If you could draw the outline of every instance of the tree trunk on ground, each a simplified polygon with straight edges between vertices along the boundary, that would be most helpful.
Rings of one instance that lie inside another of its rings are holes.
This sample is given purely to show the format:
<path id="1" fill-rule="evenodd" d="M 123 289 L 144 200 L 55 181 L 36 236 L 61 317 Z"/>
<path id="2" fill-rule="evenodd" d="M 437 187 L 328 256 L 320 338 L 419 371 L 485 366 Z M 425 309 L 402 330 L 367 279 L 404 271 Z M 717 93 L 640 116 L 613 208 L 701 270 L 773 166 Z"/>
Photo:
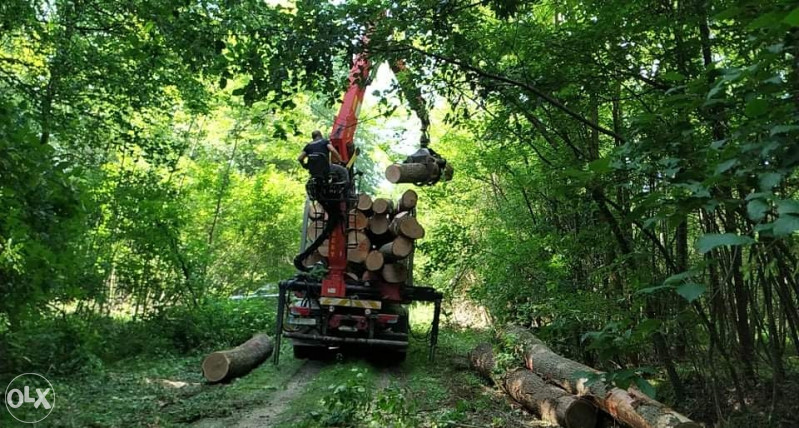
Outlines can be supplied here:
<path id="1" fill-rule="evenodd" d="M 348 229 L 362 230 L 366 228 L 368 224 L 368 219 L 364 213 L 356 209 L 351 209 L 348 214 Z"/>
<path id="2" fill-rule="evenodd" d="M 368 255 L 364 263 L 367 270 L 370 271 L 378 271 L 382 269 L 385 260 L 383 254 L 379 251 L 371 251 Z"/>
<path id="3" fill-rule="evenodd" d="M 399 263 L 393 264 L 384 264 L 382 271 L 382 275 L 384 280 L 389 283 L 402 283 L 406 281 L 408 273 L 407 269 L 404 265 Z"/>
<path id="4" fill-rule="evenodd" d="M 403 193 L 398 202 L 397 207 L 397 211 L 409 211 L 416 207 L 418 199 L 417 193 L 414 190 L 410 189 Z"/>
<path id="5" fill-rule="evenodd" d="M 408 163 L 406 164 L 394 164 L 389 166 L 386 170 L 385 175 L 388 181 L 392 183 L 425 183 L 436 177 L 439 173 L 437 165 L 431 164 L 428 168 L 428 164 L 418 163 Z"/>
<path id="6" fill-rule="evenodd" d="M 363 231 L 351 230 L 347 234 L 347 261 L 358 263 L 363 263 L 366 259 L 369 253 L 371 246 L 370 240 Z"/>
<path id="7" fill-rule="evenodd" d="M 364 212 L 371 212 L 373 203 L 372 199 L 369 195 L 365 194 L 361 194 L 358 196 L 357 209 Z"/>
<path id="8" fill-rule="evenodd" d="M 631 388 L 627 391 L 598 382 L 587 385 L 587 377 L 582 377 L 577 373 L 602 373 L 594 369 L 556 354 L 525 328 L 513 326 L 506 329 L 503 334 L 509 337 L 510 343 L 516 343 L 520 354 L 528 369 L 558 384 L 573 394 L 590 396 L 598 405 L 603 410 L 619 421 L 635 428 L 700 428 L 700 425 L 660 403 L 651 399 L 635 388 Z"/>
<path id="9" fill-rule="evenodd" d="M 273 351 L 273 344 L 270 338 L 265 334 L 259 333 L 254 336 L 243 344 L 232 349 L 210 353 L 203 361 L 202 364 L 203 375 L 209 383 L 215 383 L 228 380 L 245 375 L 262 363 L 270 356 Z"/>
<path id="10" fill-rule="evenodd" d="M 415 217 L 411 216 L 406 212 L 397 215 L 392 221 L 389 226 L 389 230 L 397 236 L 402 235 L 413 240 L 423 238 L 425 234 L 425 230 L 418 222 Z"/>
<path id="11" fill-rule="evenodd" d="M 391 262 L 406 258 L 408 256 L 412 253 L 414 248 L 412 239 L 402 236 L 398 236 L 392 241 L 380 247 L 379 251 L 383 255 L 385 260 Z"/>
<path id="12" fill-rule="evenodd" d="M 516 369 L 500 375 L 495 374 L 495 362 L 491 345 L 483 342 L 468 354 L 471 366 L 485 377 L 504 389 L 506 393 L 528 410 L 537 413 L 543 420 L 568 428 L 592 428 L 596 426 L 597 414 L 596 407 L 589 401 L 572 395 L 558 387 L 547 383 L 541 378 L 529 371 L 522 369 Z"/>
<path id="13" fill-rule="evenodd" d="M 391 200 L 383 198 L 376 198 L 372 204 L 372 209 L 375 215 L 382 215 L 391 214 L 393 211 L 393 203 Z"/>
<path id="14" fill-rule="evenodd" d="M 382 235 L 388 232 L 390 222 L 387 215 L 375 215 L 369 219 L 369 228 L 372 233 L 376 235 Z"/>

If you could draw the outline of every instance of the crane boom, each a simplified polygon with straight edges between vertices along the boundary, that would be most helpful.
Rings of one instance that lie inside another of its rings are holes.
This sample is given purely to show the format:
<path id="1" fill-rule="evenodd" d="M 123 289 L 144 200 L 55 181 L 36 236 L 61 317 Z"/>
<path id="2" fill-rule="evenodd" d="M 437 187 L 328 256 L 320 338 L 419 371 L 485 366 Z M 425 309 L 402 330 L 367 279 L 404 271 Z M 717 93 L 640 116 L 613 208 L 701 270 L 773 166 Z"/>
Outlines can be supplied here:
<path id="1" fill-rule="evenodd" d="M 346 279 L 348 244 L 345 232 L 351 210 L 357 202 L 353 166 L 357 154 L 353 141 L 357 127 L 359 112 L 372 71 L 372 65 L 366 51 L 354 56 L 348 79 L 349 83 L 328 139 L 339 153 L 348 170 L 346 174 L 337 166 L 331 166 L 327 157 L 310 155 L 306 167 L 311 175 L 306 185 L 309 199 L 321 204 L 328 216 L 323 228 L 310 246 L 303 245 L 302 252 L 294 258 L 294 264 L 300 272 L 293 279 L 281 281 L 278 298 L 276 347 L 279 348 L 281 336 L 292 338 L 295 356 L 307 358 L 306 351 L 321 352 L 329 346 L 371 346 L 383 348 L 383 354 L 403 357 L 408 344 L 408 314 L 401 306 L 416 301 L 434 302 L 435 306 L 430 336 L 430 356 L 432 360 L 437 339 L 442 294 L 431 288 L 415 286 L 412 279 L 387 281 L 387 277 L 374 280 Z M 409 175 L 399 174 L 391 182 L 410 182 L 422 185 L 431 184 L 451 178 L 451 172 L 446 174 L 446 161 L 427 147 L 429 140 L 427 132 L 429 121 L 421 91 L 413 85 L 413 76 L 399 60 L 391 66 L 397 77 L 402 93 L 422 123 L 421 149 L 407 158 L 402 165 L 421 172 Z M 327 268 L 321 278 L 302 262 L 327 240 Z M 289 307 L 287 296 L 290 291 L 301 300 L 300 305 L 291 306 L 289 320 L 295 329 L 283 330 L 284 311 Z M 276 352 L 274 359 L 276 364 L 280 354 Z M 333 168 L 342 174 L 331 174 Z M 361 40 L 368 44 L 368 35 Z M 407 263 L 412 267 L 412 257 Z M 415 209 L 408 215 L 415 216 Z"/>

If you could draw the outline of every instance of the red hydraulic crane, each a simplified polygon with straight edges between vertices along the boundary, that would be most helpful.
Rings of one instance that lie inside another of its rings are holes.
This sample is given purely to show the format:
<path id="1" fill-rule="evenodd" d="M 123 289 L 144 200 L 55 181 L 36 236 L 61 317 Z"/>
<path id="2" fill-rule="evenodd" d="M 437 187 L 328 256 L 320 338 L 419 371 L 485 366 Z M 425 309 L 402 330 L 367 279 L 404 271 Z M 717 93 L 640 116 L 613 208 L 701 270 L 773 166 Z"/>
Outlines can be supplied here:
<path id="1" fill-rule="evenodd" d="M 340 154 L 350 173 L 346 182 L 337 181 L 328 171 L 330 167 L 327 159 L 309 160 L 310 178 L 306 187 L 310 199 L 322 204 L 329 216 L 323 232 L 295 258 L 294 264 L 301 272 L 292 279 L 281 282 L 278 300 L 276 345 L 279 349 L 281 336 L 292 339 L 296 358 L 319 357 L 331 348 L 358 346 L 378 348 L 390 358 L 404 359 L 408 343 L 408 313 L 401 306 L 414 301 L 428 301 L 436 303 L 430 338 L 430 359 L 434 356 L 442 294 L 429 287 L 416 287 L 412 283 L 394 284 L 377 281 L 363 281 L 348 279 L 346 275 L 348 242 L 345 233 L 348 213 L 357 201 L 355 197 L 354 161 L 358 151 L 354 149 L 353 140 L 358 123 L 358 115 L 371 72 L 371 64 L 365 52 L 355 56 L 349 75 L 349 84 L 330 135 L 330 142 Z M 392 68 L 400 81 L 400 87 L 422 122 L 422 148 L 404 161 L 408 167 L 423 166 L 420 170 L 427 171 L 427 176 L 414 175 L 416 184 L 433 184 L 440 179 L 447 180 L 451 178 L 451 169 L 441 157 L 427 147 L 429 140 L 427 135 L 428 117 L 419 88 L 408 88 L 408 79 L 398 75 L 407 71 L 403 63 L 396 63 Z M 328 262 L 322 278 L 308 273 L 309 269 L 302 265 L 302 261 L 320 246 L 324 239 L 328 240 Z M 291 307 L 286 296 L 291 291 L 301 302 Z M 293 325 L 292 329 L 284 328 L 285 309 L 289 310 L 288 324 Z M 274 359 L 278 363 L 279 352 L 275 352 Z"/>

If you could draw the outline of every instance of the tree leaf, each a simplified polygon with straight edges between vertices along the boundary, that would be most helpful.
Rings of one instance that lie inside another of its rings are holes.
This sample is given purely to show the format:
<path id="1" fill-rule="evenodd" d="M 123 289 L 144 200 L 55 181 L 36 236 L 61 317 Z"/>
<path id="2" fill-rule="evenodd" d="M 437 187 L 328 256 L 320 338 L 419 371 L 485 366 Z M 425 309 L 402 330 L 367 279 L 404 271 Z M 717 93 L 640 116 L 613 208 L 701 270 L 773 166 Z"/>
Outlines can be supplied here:
<path id="1" fill-rule="evenodd" d="M 662 75 L 662 79 L 668 81 L 681 81 L 685 80 L 685 76 L 682 74 L 676 71 L 671 71 L 667 72 Z"/>
<path id="2" fill-rule="evenodd" d="M 776 236 L 785 236 L 793 234 L 795 231 L 799 230 L 799 216 L 794 215 L 790 214 L 786 214 L 780 216 L 773 224 L 773 234 Z"/>
<path id="3" fill-rule="evenodd" d="M 588 164 L 588 168 L 593 171 L 599 173 L 605 173 L 611 171 L 612 168 L 610 166 L 611 159 L 609 157 L 605 157 L 593 161 Z"/>
<path id="4" fill-rule="evenodd" d="M 723 162 L 717 165 L 715 170 L 715 174 L 721 174 L 725 172 L 736 165 L 738 161 L 736 160 L 738 159 L 730 159 L 728 160 Z"/>
<path id="5" fill-rule="evenodd" d="M 664 284 L 673 284 L 697 275 L 698 272 L 690 270 L 673 275 L 664 280 Z"/>
<path id="6" fill-rule="evenodd" d="M 784 22 L 794 27 L 799 26 L 799 7 L 798 7 L 794 9 L 784 18 L 783 17 L 783 22 Z"/>
<path id="7" fill-rule="evenodd" d="M 705 292 L 707 287 L 705 285 L 696 283 L 686 283 L 676 288 L 676 292 L 690 303 L 697 299 Z"/>
<path id="8" fill-rule="evenodd" d="M 747 213 L 750 218 L 755 221 L 759 221 L 763 219 L 768 208 L 768 204 L 760 199 L 754 199 L 749 201 L 747 205 Z"/>
<path id="9" fill-rule="evenodd" d="M 702 254 L 704 254 L 720 246 L 735 246 L 751 244 L 756 241 L 750 237 L 738 235 L 733 233 L 718 234 L 712 233 L 701 236 L 698 240 L 696 246 L 698 251 Z"/>
<path id="10" fill-rule="evenodd" d="M 799 214 L 799 201 L 791 199 L 785 200 L 779 200 L 777 203 L 777 211 L 779 215 L 792 214 Z"/>
<path id="11" fill-rule="evenodd" d="M 766 113 L 769 109 L 769 103 L 766 99 L 753 99 L 747 102 L 745 109 L 745 114 L 750 117 L 757 117 L 761 116 Z"/>
<path id="12" fill-rule="evenodd" d="M 779 22 L 779 14 L 775 12 L 770 12 L 762 15 L 757 18 L 751 22 L 745 27 L 749 30 L 754 30 L 762 28 L 770 27 Z"/>
<path id="13" fill-rule="evenodd" d="M 759 174 L 759 186 L 761 191 L 765 192 L 770 191 L 774 187 L 778 185 L 782 179 L 782 174 L 771 172 L 769 173 Z"/>
<path id="14" fill-rule="evenodd" d="M 673 286 L 671 285 L 660 285 L 658 286 L 648 287 L 640 289 L 635 292 L 635 294 L 651 294 L 658 291 L 666 289 L 673 288 Z"/>
<path id="15" fill-rule="evenodd" d="M 777 125 L 773 127 L 772 127 L 770 131 L 770 135 L 772 136 L 785 133 L 788 133 L 792 131 L 799 130 L 799 125 Z"/>
<path id="16" fill-rule="evenodd" d="M 656 391 L 654 387 L 645 379 L 640 377 L 636 377 L 635 382 L 636 386 L 645 394 L 654 400 L 656 397 Z"/>

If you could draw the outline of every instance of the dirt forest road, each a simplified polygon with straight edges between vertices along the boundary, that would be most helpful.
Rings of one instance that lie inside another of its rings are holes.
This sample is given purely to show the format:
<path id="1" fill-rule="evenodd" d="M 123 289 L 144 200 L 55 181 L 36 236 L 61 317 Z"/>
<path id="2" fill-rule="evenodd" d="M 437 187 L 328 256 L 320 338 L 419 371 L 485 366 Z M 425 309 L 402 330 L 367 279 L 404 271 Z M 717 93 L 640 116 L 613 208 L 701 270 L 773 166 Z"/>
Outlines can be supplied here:
<path id="1" fill-rule="evenodd" d="M 379 421 L 389 426 L 474 427 L 533 427 L 546 426 L 534 417 L 523 411 L 468 369 L 464 356 L 470 345 L 479 339 L 473 331 L 446 331 L 442 333 L 437 360 L 433 363 L 427 362 L 427 352 L 422 343 L 415 344 L 406 362 L 395 366 L 375 365 L 360 356 L 348 356 L 329 361 L 296 361 L 284 348 L 283 353 L 286 357 L 278 368 L 282 380 L 280 384 L 264 385 L 261 389 L 262 401 L 233 410 L 228 416 L 199 419 L 190 425 L 199 428 L 231 427 L 244 428 L 277 427 L 357 426 L 377 420 L 354 420 L 336 425 L 336 421 L 342 422 L 348 414 L 347 407 L 357 406 L 348 402 L 347 387 L 358 392 L 358 396 L 373 403 L 364 413 L 377 414 L 389 408 L 400 416 L 383 415 Z M 258 370 L 272 372 L 271 362 L 266 364 L 248 376 L 259 376 Z M 341 404 L 341 409 L 336 410 L 335 400 L 329 400 L 336 394 Z"/>
<path id="2" fill-rule="evenodd" d="M 217 427 L 240 428 L 256 428 L 274 426 L 280 423 L 282 419 L 289 419 L 284 415 L 290 403 L 303 393 L 308 385 L 320 371 L 326 363 L 318 361 L 306 361 L 288 381 L 282 389 L 277 389 L 266 402 L 253 409 L 241 411 L 237 414 L 224 418 L 213 418 L 203 419 L 192 425 L 199 428 L 213 428 Z"/>

